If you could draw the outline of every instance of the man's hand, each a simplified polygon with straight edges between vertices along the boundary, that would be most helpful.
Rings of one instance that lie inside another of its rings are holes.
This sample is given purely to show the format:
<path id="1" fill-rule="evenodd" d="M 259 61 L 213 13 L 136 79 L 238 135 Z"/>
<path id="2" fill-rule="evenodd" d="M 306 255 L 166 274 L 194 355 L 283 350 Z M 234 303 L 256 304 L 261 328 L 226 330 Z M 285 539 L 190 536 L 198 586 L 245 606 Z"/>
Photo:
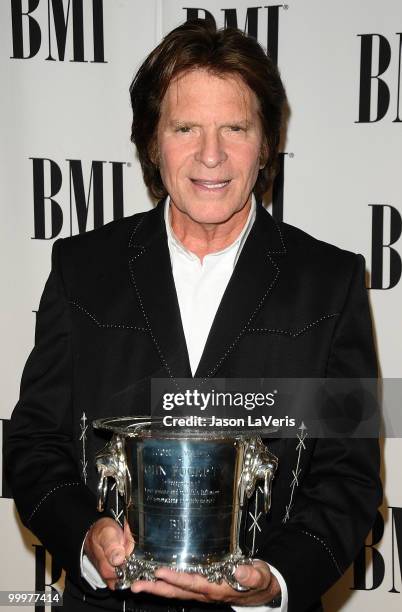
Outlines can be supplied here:
<path id="1" fill-rule="evenodd" d="M 268 603 L 280 595 L 280 588 L 276 579 L 271 573 L 267 564 L 257 559 L 253 565 L 242 565 L 237 568 L 235 574 L 236 580 L 242 585 L 251 588 L 246 592 L 237 592 L 226 583 L 218 584 L 211 583 L 205 578 L 199 575 L 173 571 L 167 568 L 160 568 L 154 573 L 158 579 L 156 582 L 138 581 L 132 584 L 131 589 L 133 593 L 146 592 L 163 597 L 187 600 L 191 599 L 208 603 L 227 603 L 235 605 L 259 605 Z"/>
<path id="2" fill-rule="evenodd" d="M 104 517 L 95 522 L 91 527 L 87 534 L 84 545 L 84 552 L 95 566 L 103 579 L 110 589 L 114 589 L 116 580 L 115 567 L 123 563 L 126 556 L 130 555 L 134 548 L 134 542 L 127 522 L 124 523 L 124 530 L 111 518 Z"/>

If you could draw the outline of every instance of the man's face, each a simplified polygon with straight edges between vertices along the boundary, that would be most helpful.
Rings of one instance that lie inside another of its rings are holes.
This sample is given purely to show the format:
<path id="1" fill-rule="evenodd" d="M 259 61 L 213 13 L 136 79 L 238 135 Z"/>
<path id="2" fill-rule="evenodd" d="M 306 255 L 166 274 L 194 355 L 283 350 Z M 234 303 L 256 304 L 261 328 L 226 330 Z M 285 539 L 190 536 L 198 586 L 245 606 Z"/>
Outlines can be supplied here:
<path id="1" fill-rule="evenodd" d="M 261 123 L 258 112 L 258 101 L 253 91 L 238 77 L 227 76 L 221 77 L 213 75 L 202 68 L 182 74 L 172 81 L 163 100 L 157 134 L 158 159 L 162 180 L 171 198 L 171 204 L 195 222 L 203 224 L 219 224 L 228 221 L 234 214 L 250 204 L 252 191 L 260 168 L 264 163 L 262 152 L 263 142 Z"/>

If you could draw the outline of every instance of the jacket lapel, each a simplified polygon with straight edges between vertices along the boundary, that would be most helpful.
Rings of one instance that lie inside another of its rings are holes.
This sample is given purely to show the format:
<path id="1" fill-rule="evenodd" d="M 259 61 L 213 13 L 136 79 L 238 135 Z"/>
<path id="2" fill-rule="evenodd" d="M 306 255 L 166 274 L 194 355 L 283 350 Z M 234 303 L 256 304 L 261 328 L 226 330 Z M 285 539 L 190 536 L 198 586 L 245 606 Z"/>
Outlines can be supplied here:
<path id="1" fill-rule="evenodd" d="M 276 284 L 280 273 L 280 269 L 277 261 L 278 257 L 285 254 L 286 250 L 280 230 L 271 216 L 261 205 L 257 205 L 256 220 L 243 248 L 217 312 L 206 343 L 195 377 L 213 377 L 222 363 L 235 347 L 243 334 L 261 308 Z"/>
<path id="2" fill-rule="evenodd" d="M 156 208 L 142 217 L 141 221 L 134 230 L 129 241 L 129 262 L 132 285 L 148 331 L 160 358 L 167 378 L 186 378 L 192 376 L 171 266 L 164 220 L 164 202 L 160 202 Z M 278 258 L 287 253 L 280 230 L 271 216 L 261 205 L 257 205 L 256 220 L 245 244 L 214 319 L 195 377 L 201 378 L 214 376 L 220 366 L 236 345 L 264 304 L 277 282 L 280 272 Z"/>
<path id="3" fill-rule="evenodd" d="M 171 266 L 164 221 L 164 202 L 160 202 L 156 208 L 142 217 L 140 224 L 134 230 L 129 241 L 129 257 L 130 275 L 133 287 L 149 333 L 163 365 L 166 377 L 179 378 L 191 377 L 191 371 Z"/>

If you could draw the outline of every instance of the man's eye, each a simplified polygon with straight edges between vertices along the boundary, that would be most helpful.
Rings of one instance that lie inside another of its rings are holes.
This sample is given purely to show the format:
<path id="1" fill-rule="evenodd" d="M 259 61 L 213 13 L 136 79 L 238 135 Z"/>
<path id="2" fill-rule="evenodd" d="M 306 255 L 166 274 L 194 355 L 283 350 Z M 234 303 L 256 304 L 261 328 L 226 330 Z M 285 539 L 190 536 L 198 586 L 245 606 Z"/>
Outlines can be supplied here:
<path id="1" fill-rule="evenodd" d="M 186 126 L 181 126 L 176 129 L 176 132 L 183 133 L 189 133 L 191 129 L 190 127 Z"/>
<path id="2" fill-rule="evenodd" d="M 229 126 L 230 130 L 233 132 L 239 132 L 244 131 L 244 128 L 240 127 L 242 126 L 235 125 L 231 125 L 233 126 Z"/>

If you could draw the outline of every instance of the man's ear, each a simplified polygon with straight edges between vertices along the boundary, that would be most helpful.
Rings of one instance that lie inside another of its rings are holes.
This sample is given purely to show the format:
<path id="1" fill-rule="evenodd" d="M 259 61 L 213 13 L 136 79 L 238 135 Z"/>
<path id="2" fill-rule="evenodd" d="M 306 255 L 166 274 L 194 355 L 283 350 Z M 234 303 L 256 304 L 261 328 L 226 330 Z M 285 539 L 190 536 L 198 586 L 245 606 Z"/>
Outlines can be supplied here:
<path id="1" fill-rule="evenodd" d="M 159 167 L 160 160 L 158 147 L 156 138 L 153 138 L 148 148 L 148 154 L 151 161 L 156 167 Z"/>
<path id="2" fill-rule="evenodd" d="M 268 160 L 269 154 L 269 149 L 268 145 L 266 141 L 265 140 L 261 147 L 260 158 L 260 170 L 262 170 L 266 165 Z"/>

